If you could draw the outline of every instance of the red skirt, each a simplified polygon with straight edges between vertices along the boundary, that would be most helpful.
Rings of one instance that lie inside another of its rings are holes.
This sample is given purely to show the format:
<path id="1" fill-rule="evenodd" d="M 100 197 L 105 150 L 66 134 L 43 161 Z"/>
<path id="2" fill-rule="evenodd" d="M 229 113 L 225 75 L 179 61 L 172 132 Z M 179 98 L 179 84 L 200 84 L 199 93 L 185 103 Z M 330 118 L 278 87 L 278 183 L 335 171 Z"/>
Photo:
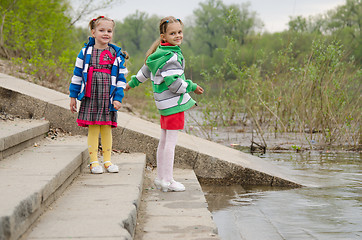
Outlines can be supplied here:
<path id="1" fill-rule="evenodd" d="M 168 116 L 162 116 L 162 114 L 160 120 L 161 128 L 161 129 L 170 130 L 182 130 L 184 127 L 184 112 L 180 112 L 180 113 L 173 114 Z"/>

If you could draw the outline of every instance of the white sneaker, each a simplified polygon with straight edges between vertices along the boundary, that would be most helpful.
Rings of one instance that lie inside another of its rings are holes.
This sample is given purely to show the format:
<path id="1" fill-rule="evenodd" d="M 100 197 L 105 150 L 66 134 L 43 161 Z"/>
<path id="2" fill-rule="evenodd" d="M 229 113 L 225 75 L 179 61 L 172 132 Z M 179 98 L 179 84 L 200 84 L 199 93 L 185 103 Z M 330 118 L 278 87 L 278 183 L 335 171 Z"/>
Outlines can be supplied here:
<path id="1" fill-rule="evenodd" d="M 168 190 L 178 192 L 185 191 L 185 186 L 181 183 L 174 180 L 171 180 L 171 181 L 168 187 Z"/>
<path id="2" fill-rule="evenodd" d="M 161 180 L 160 180 L 157 178 L 155 178 L 154 183 L 157 189 L 160 190 L 161 188 Z"/>
<path id="3" fill-rule="evenodd" d="M 160 183 L 161 187 L 161 191 L 166 192 L 167 192 L 171 183 L 170 182 L 166 182 L 166 181 L 162 179 Z"/>
<path id="4" fill-rule="evenodd" d="M 92 174 L 101 174 L 103 173 L 103 169 L 102 166 L 98 165 L 94 167 L 93 168 L 91 164 L 90 166 L 90 170 Z"/>
<path id="5" fill-rule="evenodd" d="M 185 187 L 182 183 L 178 182 L 174 181 L 176 180 L 171 180 L 171 182 L 167 182 L 163 180 L 160 181 L 160 180 L 156 178 L 154 182 L 157 188 L 157 189 L 161 189 L 164 192 L 173 191 L 178 192 L 185 191 Z"/>
<path id="6" fill-rule="evenodd" d="M 109 165 L 107 168 L 105 165 L 106 170 L 110 173 L 118 173 L 119 171 L 119 169 L 117 165 L 113 164 Z M 109 162 L 108 160 L 107 162 Z"/>

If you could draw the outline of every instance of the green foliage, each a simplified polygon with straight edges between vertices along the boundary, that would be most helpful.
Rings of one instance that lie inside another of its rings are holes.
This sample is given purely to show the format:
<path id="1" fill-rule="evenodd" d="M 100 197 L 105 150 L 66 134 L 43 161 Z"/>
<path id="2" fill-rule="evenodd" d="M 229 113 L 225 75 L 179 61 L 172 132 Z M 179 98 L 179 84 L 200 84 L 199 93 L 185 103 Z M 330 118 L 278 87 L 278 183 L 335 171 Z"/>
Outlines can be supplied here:
<path id="1" fill-rule="evenodd" d="M 66 6 L 60 1 L 51 1 L 23 0 L 21 1 L 17 1 L 13 8 L 9 11 L 5 20 L 3 33 L 5 46 L 10 49 L 26 58 L 38 55 L 45 57 L 52 55 L 59 53 L 59 50 L 71 41 L 64 42 L 64 35 L 71 20 L 65 16 Z M 48 14 L 50 12 L 53 14 Z"/>
<path id="2" fill-rule="evenodd" d="M 113 41 L 125 49 L 126 49 L 128 53 L 132 55 L 136 55 L 139 53 L 145 53 L 148 49 L 151 44 L 159 37 L 158 31 L 158 25 L 160 18 L 156 16 L 148 17 L 147 13 L 136 11 L 136 13 L 130 15 L 125 18 L 123 22 L 118 22 L 117 21 Z"/>
<path id="3" fill-rule="evenodd" d="M 296 32 L 305 32 L 307 29 L 307 20 L 301 16 L 297 16 L 297 17 L 291 19 L 288 24 L 289 28 L 289 30 Z"/>
<path id="4" fill-rule="evenodd" d="M 72 46 L 71 29 L 69 29 L 70 19 L 67 15 L 67 5 L 61 0 L 48 1 L 42 0 L 18 0 L 8 4 L 6 10 L 2 4 L 1 11 L 3 13 L 1 39 L 2 55 L 8 58 L 12 57 L 19 58 L 23 64 L 26 71 L 36 76 L 42 80 L 46 79 L 48 81 L 57 82 L 60 77 L 65 77 L 63 72 L 69 70 L 69 50 Z"/>
<path id="5" fill-rule="evenodd" d="M 312 138 L 312 133 L 321 133 L 326 144 L 332 144 L 338 142 L 347 142 L 351 145 L 358 144 L 361 106 L 360 100 L 361 82 L 361 70 L 355 67 L 355 63 L 344 61 L 346 54 L 341 44 L 337 42 L 329 42 L 321 38 L 312 42 L 309 55 L 306 55 L 303 61 L 299 60 L 292 42 L 270 57 L 270 70 L 265 72 L 264 65 L 266 64 L 262 53 L 254 65 L 249 66 L 240 64 L 240 54 L 242 50 L 236 48 L 231 38 L 228 47 L 223 50 L 224 56 L 219 66 L 203 73 L 207 86 L 205 104 L 211 102 L 217 102 L 206 107 L 205 118 L 209 120 L 211 116 L 217 116 L 217 123 L 225 126 L 246 121 L 243 113 L 247 113 L 249 118 L 254 122 L 259 131 L 292 132 L 297 131 L 310 133 Z M 224 76 L 230 76 L 227 81 Z M 213 80 L 215 76 L 217 80 Z"/>
<path id="6" fill-rule="evenodd" d="M 232 37 L 237 40 L 240 44 L 244 44 L 246 36 L 255 28 L 259 27 L 260 25 L 255 12 L 249 12 L 248 8 L 248 4 L 239 6 L 237 5 L 226 5 L 220 0 L 209 0 L 204 3 L 199 4 L 200 7 L 194 11 L 195 18 L 195 25 L 193 26 L 192 43 L 193 49 L 196 54 L 205 54 L 208 56 L 213 57 L 216 49 L 225 47 L 225 37 Z"/>
<path id="7" fill-rule="evenodd" d="M 192 43 L 197 46 L 194 50 L 199 49 L 198 53 L 204 53 L 211 56 L 216 48 L 224 46 L 223 42 L 224 30 L 224 20 L 226 17 L 226 11 L 225 6 L 221 0 L 210 0 L 205 3 L 200 3 L 200 9 L 195 9 L 194 14 L 196 17 L 195 21 L 194 34 L 194 39 L 198 41 Z"/>
<path id="8" fill-rule="evenodd" d="M 347 0 L 345 5 L 340 6 L 335 9 L 328 11 L 325 15 L 321 15 L 307 19 L 300 16 L 291 19 L 288 24 L 289 26 L 289 30 L 293 32 L 304 33 L 311 33 L 324 34 L 326 37 L 331 36 L 332 38 L 340 40 L 346 51 L 351 53 L 351 54 L 356 60 L 358 64 L 362 64 L 362 40 L 361 36 L 362 16 L 362 0 Z"/>

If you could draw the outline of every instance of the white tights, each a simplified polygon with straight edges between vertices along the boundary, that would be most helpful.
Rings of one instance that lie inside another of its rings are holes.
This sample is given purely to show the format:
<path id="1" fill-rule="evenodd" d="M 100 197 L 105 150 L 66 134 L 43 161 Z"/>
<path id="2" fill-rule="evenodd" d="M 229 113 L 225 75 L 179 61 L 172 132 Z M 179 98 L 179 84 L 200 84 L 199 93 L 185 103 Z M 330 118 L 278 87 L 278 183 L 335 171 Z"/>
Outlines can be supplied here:
<path id="1" fill-rule="evenodd" d="M 163 180 L 167 182 L 170 182 L 173 178 L 173 171 L 174 159 L 175 149 L 177 141 L 178 135 L 178 130 L 169 130 L 161 129 L 161 135 L 158 146 L 157 153 L 157 172 L 158 178 L 159 180 Z"/>

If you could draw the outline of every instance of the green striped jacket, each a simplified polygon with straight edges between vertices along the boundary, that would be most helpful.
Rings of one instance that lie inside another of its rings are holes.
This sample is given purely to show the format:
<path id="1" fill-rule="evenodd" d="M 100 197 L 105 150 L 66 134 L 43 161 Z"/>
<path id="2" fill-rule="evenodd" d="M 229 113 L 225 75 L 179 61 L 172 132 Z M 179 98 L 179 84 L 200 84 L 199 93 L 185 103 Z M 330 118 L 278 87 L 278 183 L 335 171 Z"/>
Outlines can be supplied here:
<path id="1" fill-rule="evenodd" d="M 154 97 L 156 105 L 161 115 L 166 116 L 185 111 L 195 105 L 196 103 L 188 93 L 196 90 L 197 84 L 185 79 L 184 71 L 185 63 L 181 50 L 179 46 L 159 46 L 156 51 L 147 58 L 146 63 L 138 72 L 137 74 L 132 76 L 129 85 L 133 88 L 146 81 L 150 78 L 152 82 Z"/>

